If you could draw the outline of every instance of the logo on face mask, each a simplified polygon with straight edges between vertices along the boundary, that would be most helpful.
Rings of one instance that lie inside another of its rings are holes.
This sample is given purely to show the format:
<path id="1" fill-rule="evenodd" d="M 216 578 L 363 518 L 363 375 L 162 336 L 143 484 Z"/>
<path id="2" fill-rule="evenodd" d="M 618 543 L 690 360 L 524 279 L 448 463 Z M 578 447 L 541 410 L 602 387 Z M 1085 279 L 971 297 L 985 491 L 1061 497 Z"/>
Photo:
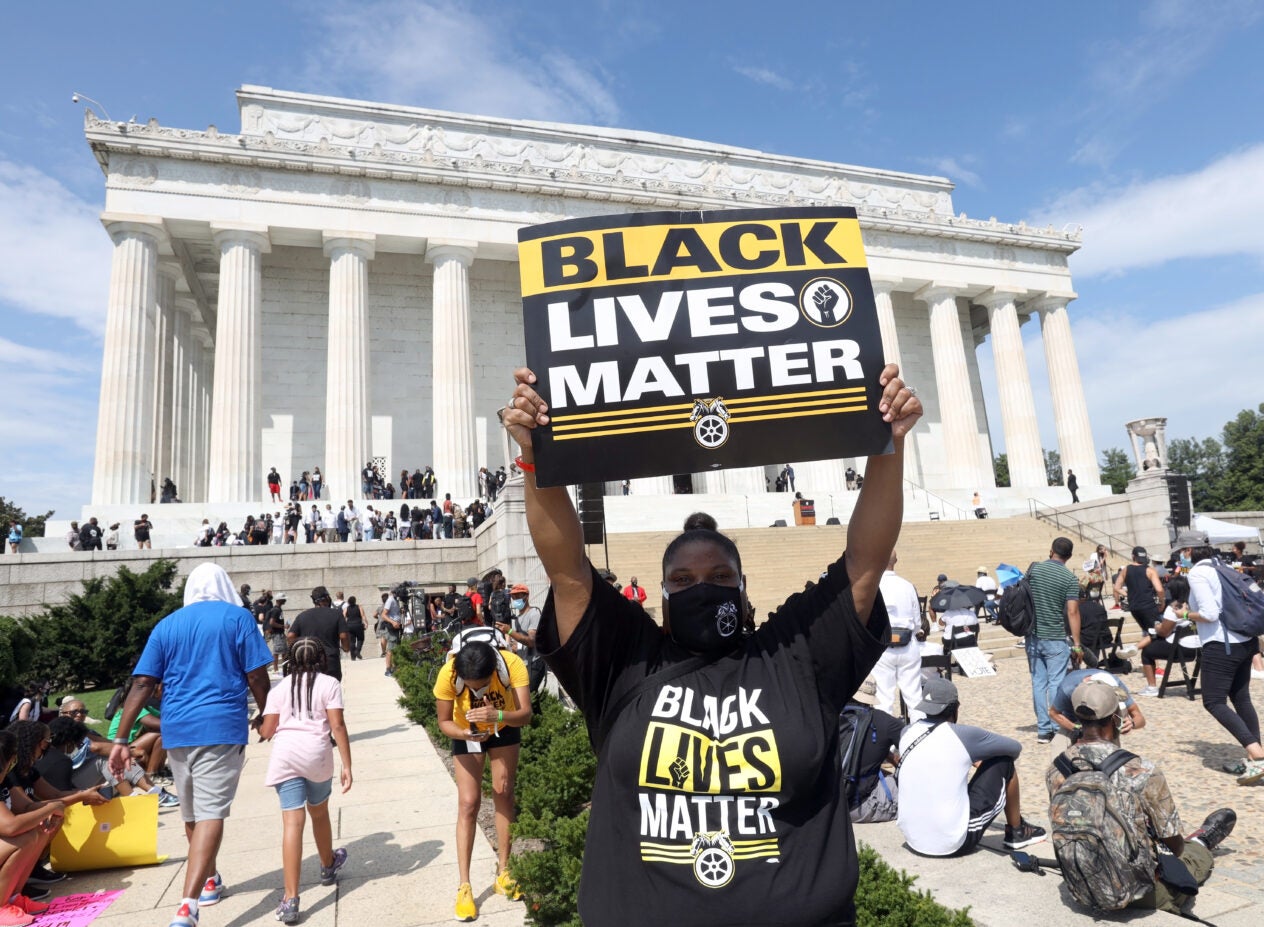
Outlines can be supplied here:
<path id="1" fill-rule="evenodd" d="M 674 593 L 669 593 L 664 588 L 664 596 L 668 599 L 671 636 L 678 644 L 695 653 L 723 652 L 732 649 L 740 639 L 739 631 L 742 586 L 733 587 L 704 583 L 699 583 Z"/>

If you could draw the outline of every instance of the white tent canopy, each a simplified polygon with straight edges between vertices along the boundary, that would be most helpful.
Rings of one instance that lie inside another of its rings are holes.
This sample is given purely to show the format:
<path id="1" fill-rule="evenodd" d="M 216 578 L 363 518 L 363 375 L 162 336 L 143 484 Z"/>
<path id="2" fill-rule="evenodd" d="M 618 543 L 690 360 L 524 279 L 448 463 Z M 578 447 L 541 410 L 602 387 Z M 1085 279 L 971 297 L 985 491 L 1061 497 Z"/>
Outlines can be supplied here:
<path id="1" fill-rule="evenodd" d="M 1193 530 L 1207 533 L 1211 544 L 1222 544 L 1240 540 L 1260 542 L 1260 529 L 1251 526 L 1238 524 L 1216 519 L 1206 515 L 1199 514 L 1194 516 Z"/>

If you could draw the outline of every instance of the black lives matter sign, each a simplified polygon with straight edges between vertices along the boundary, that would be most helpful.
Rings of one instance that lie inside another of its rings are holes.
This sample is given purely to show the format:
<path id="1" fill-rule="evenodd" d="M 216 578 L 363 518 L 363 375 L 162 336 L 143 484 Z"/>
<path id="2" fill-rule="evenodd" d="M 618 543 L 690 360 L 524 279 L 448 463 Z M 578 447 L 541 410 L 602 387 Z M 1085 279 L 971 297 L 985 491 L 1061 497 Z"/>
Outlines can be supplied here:
<path id="1" fill-rule="evenodd" d="M 538 378 L 536 388 L 550 407 L 551 423 L 533 434 L 538 484 L 549 486 L 889 452 L 891 431 L 877 410 L 883 353 L 858 220 L 853 208 L 815 207 L 703 212 L 661 212 L 579 219 L 524 228 L 518 233 L 527 362 Z"/>

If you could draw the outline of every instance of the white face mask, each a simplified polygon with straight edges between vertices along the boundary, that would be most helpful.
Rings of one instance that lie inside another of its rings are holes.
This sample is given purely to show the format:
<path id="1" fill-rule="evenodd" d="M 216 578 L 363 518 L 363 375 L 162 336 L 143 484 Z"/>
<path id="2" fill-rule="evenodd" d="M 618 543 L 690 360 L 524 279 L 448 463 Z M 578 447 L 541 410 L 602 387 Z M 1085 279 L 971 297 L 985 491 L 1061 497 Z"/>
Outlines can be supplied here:
<path id="1" fill-rule="evenodd" d="M 490 681 L 488 684 L 480 688 L 470 687 L 471 695 L 476 698 L 481 699 L 487 695 L 490 689 Z"/>

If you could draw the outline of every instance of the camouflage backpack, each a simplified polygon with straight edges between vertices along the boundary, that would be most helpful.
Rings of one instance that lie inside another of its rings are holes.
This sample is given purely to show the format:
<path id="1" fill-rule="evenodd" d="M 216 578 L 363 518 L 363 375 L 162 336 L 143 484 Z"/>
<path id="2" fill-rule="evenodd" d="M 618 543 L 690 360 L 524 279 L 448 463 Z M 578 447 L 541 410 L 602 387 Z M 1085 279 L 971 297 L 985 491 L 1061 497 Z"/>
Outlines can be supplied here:
<path id="1" fill-rule="evenodd" d="M 1059 756 L 1053 764 L 1066 778 L 1052 796 L 1050 811 L 1054 849 L 1069 891 L 1077 901 L 1098 911 L 1120 910 L 1155 885 L 1156 858 L 1148 834 L 1138 830 L 1136 798 L 1115 773 L 1136 755 L 1119 749 L 1095 765 L 1083 757 Z"/>

